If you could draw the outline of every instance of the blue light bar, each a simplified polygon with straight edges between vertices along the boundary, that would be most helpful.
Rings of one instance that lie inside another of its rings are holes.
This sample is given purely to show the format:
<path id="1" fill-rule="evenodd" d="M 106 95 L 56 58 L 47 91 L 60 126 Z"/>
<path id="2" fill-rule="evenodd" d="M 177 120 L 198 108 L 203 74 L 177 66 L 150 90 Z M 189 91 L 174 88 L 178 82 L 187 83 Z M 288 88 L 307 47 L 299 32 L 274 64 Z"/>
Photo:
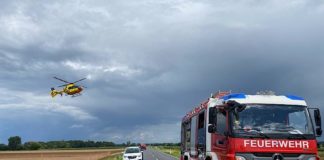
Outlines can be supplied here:
<path id="1" fill-rule="evenodd" d="M 221 99 L 225 100 L 234 99 L 245 99 L 246 97 L 246 95 L 241 93 L 237 93 L 239 94 L 230 94 L 222 97 Z"/>
<path id="2" fill-rule="evenodd" d="M 304 100 L 304 98 L 293 95 L 285 95 L 286 97 L 292 100 Z"/>

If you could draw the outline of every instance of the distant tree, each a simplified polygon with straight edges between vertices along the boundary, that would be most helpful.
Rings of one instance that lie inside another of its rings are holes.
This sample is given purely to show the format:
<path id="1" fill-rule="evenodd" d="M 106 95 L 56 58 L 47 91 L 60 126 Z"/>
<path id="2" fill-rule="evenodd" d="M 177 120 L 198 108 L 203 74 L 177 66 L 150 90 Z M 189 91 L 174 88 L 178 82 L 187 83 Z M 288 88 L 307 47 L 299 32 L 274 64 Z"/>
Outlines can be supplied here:
<path id="1" fill-rule="evenodd" d="M 10 137 L 8 140 L 8 148 L 11 150 L 20 150 L 22 149 L 21 138 L 18 136 L 12 136 L 14 137 Z"/>
<path id="2" fill-rule="evenodd" d="M 24 145 L 21 144 L 21 138 L 18 136 L 13 136 L 15 137 L 10 137 L 8 140 L 8 146 L 3 144 L 0 144 L 0 150 L 19 150 L 23 149 L 30 150 L 47 149 L 51 149 L 70 148 L 95 148 L 112 147 L 120 145 L 121 144 L 116 144 L 112 142 L 102 141 L 93 141 L 87 140 L 89 141 L 75 140 L 64 141 L 64 140 L 59 141 L 37 142 L 28 142 L 24 143 Z M 128 145 L 131 145 L 131 142 L 129 140 Z M 125 146 L 125 145 L 126 144 L 122 145 Z"/>
<path id="3" fill-rule="evenodd" d="M 38 142 L 40 144 L 41 148 L 39 149 L 49 149 L 47 147 L 47 143 L 45 142 L 40 142 L 42 141 Z"/>
<path id="4" fill-rule="evenodd" d="M 139 146 L 135 143 L 131 143 L 130 146 Z"/>
<path id="5" fill-rule="evenodd" d="M 127 141 L 126 144 L 128 146 L 132 145 L 131 144 L 131 141 Z"/>
<path id="6" fill-rule="evenodd" d="M 69 148 L 71 147 L 69 143 L 66 141 L 50 141 L 46 143 L 47 148 L 49 149 L 64 148 Z"/>
<path id="7" fill-rule="evenodd" d="M 24 148 L 28 150 L 37 150 L 41 148 L 41 144 L 37 142 L 27 142 L 24 144 Z"/>
<path id="8" fill-rule="evenodd" d="M 70 140 L 72 141 L 67 141 L 69 142 L 71 147 L 74 148 L 81 148 L 86 147 L 84 141 L 78 140 Z"/>
<path id="9" fill-rule="evenodd" d="M 0 149 L 1 151 L 5 151 L 9 149 L 7 145 L 5 144 L 0 144 Z"/>
<path id="10" fill-rule="evenodd" d="M 71 140 L 67 141 L 57 141 L 41 142 L 37 142 L 41 144 L 41 148 L 46 149 L 50 149 L 67 148 L 89 148 L 108 147 L 112 147 L 116 145 L 112 142 L 100 141 L 93 141 L 87 140 L 89 141 L 75 140 Z"/>

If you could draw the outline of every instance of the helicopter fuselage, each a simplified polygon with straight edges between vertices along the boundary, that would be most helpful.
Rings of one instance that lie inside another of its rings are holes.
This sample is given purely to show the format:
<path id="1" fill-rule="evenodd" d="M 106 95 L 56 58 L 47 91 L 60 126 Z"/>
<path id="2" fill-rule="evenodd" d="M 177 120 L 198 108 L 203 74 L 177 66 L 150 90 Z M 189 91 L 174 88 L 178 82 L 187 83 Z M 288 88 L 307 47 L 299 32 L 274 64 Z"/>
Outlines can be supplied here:
<path id="1" fill-rule="evenodd" d="M 69 95 L 72 95 L 77 94 L 81 92 L 82 92 L 83 88 L 79 86 L 77 86 L 73 84 L 68 84 L 63 90 L 63 92 Z"/>

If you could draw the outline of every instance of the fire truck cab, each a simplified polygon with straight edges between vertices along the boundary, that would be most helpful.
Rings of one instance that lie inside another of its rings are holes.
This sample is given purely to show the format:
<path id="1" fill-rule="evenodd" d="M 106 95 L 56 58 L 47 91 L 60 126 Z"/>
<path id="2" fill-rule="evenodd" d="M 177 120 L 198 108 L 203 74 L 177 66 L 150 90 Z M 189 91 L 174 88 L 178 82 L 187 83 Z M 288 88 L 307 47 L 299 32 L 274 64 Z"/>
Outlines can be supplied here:
<path id="1" fill-rule="evenodd" d="M 277 95 L 257 95 L 235 94 L 218 94 L 213 96 L 191 111 L 183 117 L 181 127 L 181 155 L 180 160 L 286 160 L 319 160 L 316 137 L 322 135 L 320 110 L 317 108 L 309 108 L 303 98 L 290 95 L 275 96 Z"/>

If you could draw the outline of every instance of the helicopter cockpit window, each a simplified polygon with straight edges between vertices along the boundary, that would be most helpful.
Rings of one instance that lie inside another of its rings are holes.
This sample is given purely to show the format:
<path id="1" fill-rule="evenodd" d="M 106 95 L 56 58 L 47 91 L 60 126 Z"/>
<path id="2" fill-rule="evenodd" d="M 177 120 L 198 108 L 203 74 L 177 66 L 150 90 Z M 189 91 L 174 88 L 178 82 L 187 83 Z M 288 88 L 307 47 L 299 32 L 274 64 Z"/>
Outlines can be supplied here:
<path id="1" fill-rule="evenodd" d="M 72 86 L 70 87 L 67 88 L 70 89 L 79 88 L 76 86 Z"/>

